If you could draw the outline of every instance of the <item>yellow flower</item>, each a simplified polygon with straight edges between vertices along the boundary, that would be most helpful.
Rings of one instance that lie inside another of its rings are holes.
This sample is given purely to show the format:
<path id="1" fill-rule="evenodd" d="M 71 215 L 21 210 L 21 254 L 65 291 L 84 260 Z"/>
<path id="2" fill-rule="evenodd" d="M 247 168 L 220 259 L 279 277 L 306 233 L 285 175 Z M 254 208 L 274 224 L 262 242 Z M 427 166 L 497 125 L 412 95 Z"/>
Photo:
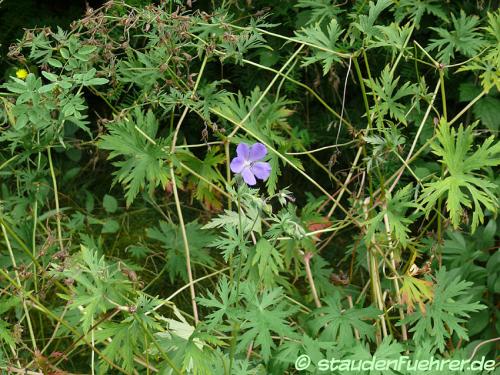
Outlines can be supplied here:
<path id="1" fill-rule="evenodd" d="M 29 74 L 27 70 L 25 69 L 18 69 L 16 72 L 16 74 L 17 78 L 22 79 L 24 80 L 28 75 Z"/>

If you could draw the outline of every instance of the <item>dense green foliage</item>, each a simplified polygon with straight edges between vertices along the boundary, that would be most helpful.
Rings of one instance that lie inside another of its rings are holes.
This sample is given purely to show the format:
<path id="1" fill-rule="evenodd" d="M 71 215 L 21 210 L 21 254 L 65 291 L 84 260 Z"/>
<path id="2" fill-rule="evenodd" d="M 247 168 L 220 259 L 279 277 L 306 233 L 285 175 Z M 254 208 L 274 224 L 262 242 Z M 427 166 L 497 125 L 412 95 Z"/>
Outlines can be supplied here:
<path id="1" fill-rule="evenodd" d="M 306 353 L 312 362 L 304 372 L 322 373 L 316 364 L 323 358 L 394 359 L 406 354 L 412 358 L 495 359 L 500 328 L 498 306 L 500 262 L 498 226 L 500 145 L 497 139 L 500 122 L 500 14 L 494 1 L 379 0 L 217 1 L 182 2 L 173 0 L 150 5 L 148 1 L 109 2 L 57 27 L 27 30 L 4 54 L 0 96 L 0 372 L 135 374 L 296 374 L 295 359 Z M 265 144 L 272 175 L 251 188 L 229 169 L 237 144 Z M 376 370 L 349 373 L 381 373 Z"/>

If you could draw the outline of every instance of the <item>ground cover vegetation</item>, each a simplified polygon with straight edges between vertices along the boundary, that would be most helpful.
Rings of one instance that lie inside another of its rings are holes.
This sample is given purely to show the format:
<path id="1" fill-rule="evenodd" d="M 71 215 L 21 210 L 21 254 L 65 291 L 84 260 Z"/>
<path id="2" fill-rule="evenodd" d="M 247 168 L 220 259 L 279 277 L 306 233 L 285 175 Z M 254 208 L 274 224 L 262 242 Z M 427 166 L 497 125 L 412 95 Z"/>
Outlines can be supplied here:
<path id="1" fill-rule="evenodd" d="M 321 373 L 317 362 L 323 358 L 396 359 L 405 354 L 415 359 L 444 359 L 495 358 L 498 354 L 500 267 L 498 225 L 500 144 L 497 139 L 500 122 L 500 13 L 497 1 L 378 0 L 216 1 L 98 2 L 79 15 L 71 8 L 63 21 L 31 24 L 21 34 L 3 13 L 1 27 L 17 38 L 12 44 L 4 37 L 0 97 L 0 373 L 57 374 L 296 374 L 296 359 L 306 353 L 312 362 L 303 373 Z M 350 373 L 411 374 L 416 372 L 371 370 Z M 0 8 L 13 10 L 10 0 L 4 1 Z"/>

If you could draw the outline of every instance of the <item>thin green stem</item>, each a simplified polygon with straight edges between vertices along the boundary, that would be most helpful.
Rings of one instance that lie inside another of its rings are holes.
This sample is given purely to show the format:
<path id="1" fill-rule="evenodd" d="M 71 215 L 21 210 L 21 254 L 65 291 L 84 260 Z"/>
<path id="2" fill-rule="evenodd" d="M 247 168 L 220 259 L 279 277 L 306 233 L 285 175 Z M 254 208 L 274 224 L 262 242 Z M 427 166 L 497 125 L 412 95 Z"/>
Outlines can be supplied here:
<path id="1" fill-rule="evenodd" d="M 56 178 L 51 154 L 51 149 L 50 146 L 47 150 L 49 165 L 53 186 L 54 196 L 56 211 L 56 216 L 57 234 L 60 250 L 63 251 L 64 247 L 62 236 L 61 218 L 61 214 L 59 205 L 58 190 Z"/>
<path id="2" fill-rule="evenodd" d="M 184 246 L 186 262 L 186 267 L 190 289 L 192 307 L 195 325 L 197 325 L 199 321 L 197 305 L 196 300 L 196 295 L 194 286 L 193 277 L 191 266 L 190 252 L 189 243 L 187 236 L 180 200 L 178 195 L 176 179 L 175 178 L 173 163 L 171 163 L 170 168 L 170 173 L 176 207 Z"/>

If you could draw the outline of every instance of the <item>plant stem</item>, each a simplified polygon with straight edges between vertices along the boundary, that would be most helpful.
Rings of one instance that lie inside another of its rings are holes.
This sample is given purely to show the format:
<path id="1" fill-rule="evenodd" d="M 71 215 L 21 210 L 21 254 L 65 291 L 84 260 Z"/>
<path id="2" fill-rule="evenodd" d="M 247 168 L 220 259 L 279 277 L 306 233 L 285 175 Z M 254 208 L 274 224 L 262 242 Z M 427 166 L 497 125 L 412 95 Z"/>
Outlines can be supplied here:
<path id="1" fill-rule="evenodd" d="M 314 300 L 317 308 L 321 308 L 322 306 L 315 285 L 313 277 L 310 266 L 310 261 L 314 253 L 308 252 L 303 255 L 304 260 L 306 273 L 309 284 L 310 285 Z"/>
<path id="2" fill-rule="evenodd" d="M 367 261 L 372 289 L 372 299 L 377 305 L 379 309 L 382 313 L 379 317 L 379 321 L 384 339 L 388 335 L 387 330 L 385 319 L 384 306 L 382 299 L 382 293 L 380 280 L 380 276 L 378 270 L 378 263 L 376 257 L 376 253 L 372 250 L 373 246 L 367 246 Z M 363 205 L 363 210 L 365 214 L 365 220 L 368 221 L 369 220 L 368 211 L 368 206 L 370 202 L 370 198 L 366 198 Z M 370 244 L 373 245 L 375 240 L 373 236 L 370 239 Z M 380 332 L 378 336 L 378 341 L 380 341 Z"/>
<path id="3" fill-rule="evenodd" d="M 393 244 L 391 236 L 391 232 L 389 219 L 387 212 L 384 215 L 384 222 L 388 240 L 390 251 L 390 259 L 392 267 L 395 271 L 396 267 L 394 256 L 394 251 Z M 396 296 L 396 300 L 398 304 L 398 308 L 401 321 L 402 322 L 405 318 L 403 309 L 399 284 L 398 277 L 393 277 L 393 283 L 395 290 Z M 405 342 L 408 338 L 406 324 L 402 323 L 401 327 L 402 333 L 402 337 Z M 384 204 L 384 210 L 387 211 L 387 206 L 388 205 Z"/>
<path id="4" fill-rule="evenodd" d="M 178 122 L 174 133 L 172 142 L 171 153 L 174 153 L 175 151 L 176 144 L 179 131 L 182 124 L 186 116 L 189 109 L 189 108 L 190 107 L 186 106 L 185 107 Z M 194 98 L 195 94 L 200 82 L 208 59 L 208 55 L 206 53 L 204 57 L 204 58 L 193 89 L 192 91 L 191 98 L 192 99 Z"/>
<path id="5" fill-rule="evenodd" d="M 389 194 L 395 188 L 405 169 L 406 165 L 408 165 L 411 159 L 416 146 L 418 140 L 425 124 L 432 108 L 435 100 L 437 96 L 437 93 L 440 87 L 440 81 L 436 85 L 431 101 L 427 109 L 418 129 L 411 147 L 409 151 L 405 160 L 406 164 L 402 166 L 393 183 L 388 190 Z M 391 181 L 389 179 L 387 182 Z"/>
<path id="6" fill-rule="evenodd" d="M 56 178 L 52 160 L 51 151 L 50 146 L 47 150 L 49 165 L 53 186 L 55 204 L 56 208 L 56 215 L 57 233 L 60 250 L 63 251 L 64 247 L 62 238 L 61 217 L 58 195 L 58 190 Z"/>
<path id="7" fill-rule="evenodd" d="M 191 298 L 194 320 L 195 325 L 197 325 L 199 321 L 198 314 L 194 284 L 192 271 L 191 264 L 189 244 L 185 227 L 182 211 L 177 189 L 177 184 L 175 178 L 173 163 L 170 163 L 170 172 L 175 202 L 176 207 L 184 245 L 186 262 L 186 268 L 188 276 L 188 280 L 190 285 L 190 290 Z"/>

